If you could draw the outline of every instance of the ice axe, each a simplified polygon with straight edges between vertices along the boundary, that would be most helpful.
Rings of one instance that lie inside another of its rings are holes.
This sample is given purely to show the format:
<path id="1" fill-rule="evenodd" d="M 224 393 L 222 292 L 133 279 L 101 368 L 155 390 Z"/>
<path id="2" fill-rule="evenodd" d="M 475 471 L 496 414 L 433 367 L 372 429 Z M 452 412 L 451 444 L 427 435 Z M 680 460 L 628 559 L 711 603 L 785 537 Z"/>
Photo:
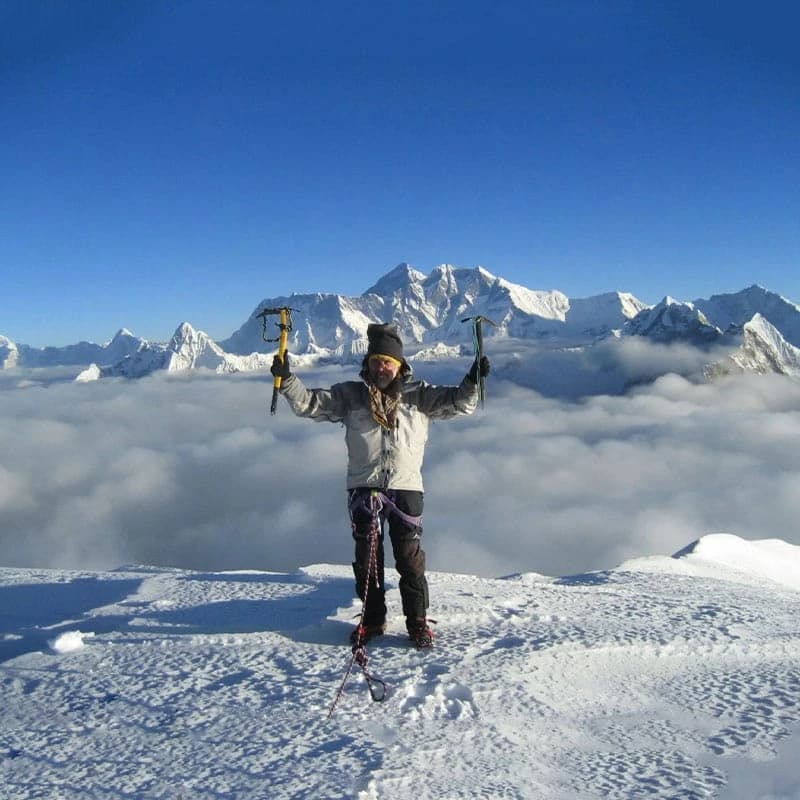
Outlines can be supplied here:
<path id="1" fill-rule="evenodd" d="M 264 308 L 256 317 L 262 319 L 262 337 L 265 342 L 279 342 L 278 355 L 282 363 L 285 361 L 288 343 L 288 335 L 292 328 L 292 312 L 295 310 L 285 306 L 278 308 Z M 279 315 L 279 320 L 276 324 L 280 331 L 279 337 L 274 338 L 267 338 L 267 316 Z M 273 416 L 276 412 L 279 392 L 282 381 L 281 376 L 275 376 L 273 386 L 273 392 L 270 411 Z"/>
<path id="2" fill-rule="evenodd" d="M 478 367 L 477 373 L 479 392 L 479 397 L 482 408 L 485 404 L 485 376 L 480 375 L 480 363 L 483 356 L 483 336 L 482 325 L 484 321 L 497 328 L 497 324 L 487 317 L 479 315 L 462 319 L 462 323 L 473 321 L 473 339 L 475 350 L 475 356 Z"/>

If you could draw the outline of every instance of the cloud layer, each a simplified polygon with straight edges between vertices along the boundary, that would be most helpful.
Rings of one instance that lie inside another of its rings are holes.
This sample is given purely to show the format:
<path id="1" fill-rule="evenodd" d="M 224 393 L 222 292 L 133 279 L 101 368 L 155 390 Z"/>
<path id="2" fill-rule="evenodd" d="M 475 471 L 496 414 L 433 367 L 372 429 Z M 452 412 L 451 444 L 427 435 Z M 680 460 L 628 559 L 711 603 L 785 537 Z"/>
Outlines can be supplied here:
<path id="1" fill-rule="evenodd" d="M 800 480 L 800 383 L 776 376 L 741 376 L 710 384 L 695 384 L 672 374 L 627 393 L 564 401 L 491 377 L 487 406 L 471 417 L 433 424 L 426 463 L 425 543 L 430 569 L 493 575 L 524 571 L 561 575 L 609 567 L 631 557 L 673 552 L 704 533 L 725 531 L 749 538 L 779 538 L 800 545 L 796 522 Z M 263 376 L 226 377 L 198 374 L 178 378 L 162 375 L 135 382 L 110 380 L 88 385 L 14 380 L 6 374 L 0 382 L 0 565 L 100 568 L 139 563 L 206 569 L 255 568 L 282 571 L 317 562 L 349 563 L 352 549 L 344 492 L 345 451 L 341 426 L 296 419 L 283 401 L 275 418 L 269 416 L 270 383 Z M 354 376 L 356 369 L 329 367 L 303 375 L 310 385 L 324 385 Z M 452 379 L 453 367 L 417 366 L 419 377 Z"/>

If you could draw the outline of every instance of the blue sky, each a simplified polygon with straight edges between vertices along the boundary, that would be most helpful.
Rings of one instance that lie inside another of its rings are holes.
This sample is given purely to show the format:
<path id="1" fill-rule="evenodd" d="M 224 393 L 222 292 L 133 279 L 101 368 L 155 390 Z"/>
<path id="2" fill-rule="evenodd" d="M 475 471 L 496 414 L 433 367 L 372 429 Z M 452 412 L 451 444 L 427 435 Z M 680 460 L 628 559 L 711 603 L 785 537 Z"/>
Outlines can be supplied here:
<path id="1" fill-rule="evenodd" d="M 792 3 L 690 2 L 280 2 L 0 0 L 0 333 L 33 346 L 109 339 L 121 325 L 153 340 L 165 340 L 183 319 L 222 339 L 238 327 L 261 299 L 297 290 L 358 294 L 402 260 L 426 272 L 439 263 L 484 267 L 511 281 L 581 297 L 618 288 L 653 303 L 666 294 L 687 300 L 759 283 L 800 303 L 800 67 Z"/>

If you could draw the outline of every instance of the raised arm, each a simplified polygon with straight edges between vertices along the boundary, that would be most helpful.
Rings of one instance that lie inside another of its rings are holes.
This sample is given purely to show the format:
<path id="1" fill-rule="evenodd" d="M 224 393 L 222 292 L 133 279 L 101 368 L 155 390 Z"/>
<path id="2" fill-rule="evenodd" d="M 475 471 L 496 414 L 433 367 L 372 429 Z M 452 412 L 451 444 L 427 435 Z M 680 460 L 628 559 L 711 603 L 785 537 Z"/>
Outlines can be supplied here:
<path id="1" fill-rule="evenodd" d="M 488 359 L 485 355 L 478 364 L 477 360 L 458 386 L 439 386 L 428 384 L 422 381 L 418 384 L 416 402 L 418 409 L 433 419 L 445 419 L 458 415 L 473 413 L 478 405 L 478 379 L 487 375 L 490 367 Z"/>
<path id="2" fill-rule="evenodd" d="M 347 404 L 340 384 L 336 384 L 329 389 L 308 389 L 298 377 L 290 371 L 288 353 L 282 363 L 277 355 L 271 370 L 273 374 L 279 374 L 282 379 L 280 390 L 281 394 L 286 398 L 291 409 L 297 416 L 309 418 L 318 421 L 341 422 L 347 411 Z"/>

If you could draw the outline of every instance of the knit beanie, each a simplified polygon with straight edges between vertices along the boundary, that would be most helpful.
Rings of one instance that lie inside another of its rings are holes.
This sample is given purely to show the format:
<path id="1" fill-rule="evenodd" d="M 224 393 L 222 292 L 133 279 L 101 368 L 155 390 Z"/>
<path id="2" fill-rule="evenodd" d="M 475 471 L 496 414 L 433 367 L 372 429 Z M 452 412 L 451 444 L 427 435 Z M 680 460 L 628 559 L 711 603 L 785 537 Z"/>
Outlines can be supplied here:
<path id="1" fill-rule="evenodd" d="M 396 325 L 389 323 L 371 323 L 367 327 L 368 347 L 367 356 L 378 355 L 388 356 L 402 363 L 404 361 L 402 341 L 398 333 Z"/>

